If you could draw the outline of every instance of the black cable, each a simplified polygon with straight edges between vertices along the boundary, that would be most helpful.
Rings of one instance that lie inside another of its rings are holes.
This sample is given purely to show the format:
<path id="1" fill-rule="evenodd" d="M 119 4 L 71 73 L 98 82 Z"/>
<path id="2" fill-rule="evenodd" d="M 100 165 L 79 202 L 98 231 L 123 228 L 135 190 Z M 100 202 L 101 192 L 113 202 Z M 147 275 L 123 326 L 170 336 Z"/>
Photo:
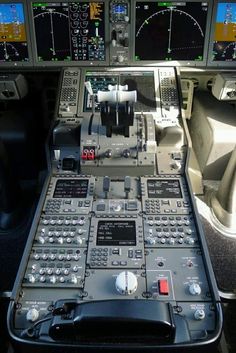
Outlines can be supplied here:
<path id="1" fill-rule="evenodd" d="M 21 336 L 24 337 L 28 337 L 33 338 L 35 335 L 35 328 L 39 325 L 52 319 L 51 315 L 50 317 L 47 317 L 40 320 L 35 323 L 35 324 L 28 328 L 23 331 L 22 330 Z"/>

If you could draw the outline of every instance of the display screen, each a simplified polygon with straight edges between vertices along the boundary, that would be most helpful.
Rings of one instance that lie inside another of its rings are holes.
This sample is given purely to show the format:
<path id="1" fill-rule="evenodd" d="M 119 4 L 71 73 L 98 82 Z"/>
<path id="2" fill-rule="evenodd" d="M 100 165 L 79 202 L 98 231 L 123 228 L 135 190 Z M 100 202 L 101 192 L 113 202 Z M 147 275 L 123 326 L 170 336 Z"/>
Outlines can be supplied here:
<path id="1" fill-rule="evenodd" d="M 119 3 L 121 4 L 114 4 L 112 9 L 114 14 L 121 15 L 126 15 L 128 11 L 128 7 L 127 4 Z"/>
<path id="2" fill-rule="evenodd" d="M 109 221 L 99 221 L 97 231 L 97 245 L 102 246 L 136 246 L 136 232 L 135 221 Z"/>
<path id="3" fill-rule="evenodd" d="M 147 181 L 148 195 L 149 198 L 182 198 L 182 195 L 179 180 L 174 180 L 170 179 L 166 180 L 157 180 L 153 179 L 152 181 L 151 179 Z"/>
<path id="4" fill-rule="evenodd" d="M 137 93 L 137 102 L 134 103 L 134 108 L 136 112 L 145 112 L 156 111 L 156 102 L 155 91 L 154 76 L 153 72 L 145 71 L 147 72 L 125 73 L 116 73 L 111 76 L 106 74 L 101 74 L 101 72 L 87 72 L 86 76 L 85 81 L 90 81 L 95 97 L 95 110 L 100 112 L 100 105 L 97 101 L 97 91 L 108 91 L 108 85 L 127 85 L 129 91 L 135 90 Z M 87 90 L 84 90 L 84 111 L 92 111 L 92 98 Z"/>
<path id="5" fill-rule="evenodd" d="M 213 57 L 212 61 L 236 61 L 236 3 L 218 3 L 217 6 L 216 20 L 215 27 L 214 36 Z"/>
<path id="6" fill-rule="evenodd" d="M 29 60 L 27 44 L 26 30 L 24 9 L 22 3 L 1 3 L 0 6 L 0 62 L 13 62 L 18 61 L 26 62 Z"/>
<path id="7" fill-rule="evenodd" d="M 169 61 L 173 60 L 180 61 L 203 61 L 205 37 L 206 33 L 206 26 L 208 10 L 208 2 L 162 2 L 156 1 L 144 2 L 138 1 L 136 4 L 136 24 L 135 47 L 135 61 L 148 60 L 152 61 L 156 60 Z"/>
<path id="8" fill-rule="evenodd" d="M 53 198 L 86 198 L 87 194 L 88 184 L 88 180 L 78 179 L 80 180 L 72 179 L 61 179 L 56 182 L 56 186 L 54 192 Z"/>
<path id="9" fill-rule="evenodd" d="M 63 2 L 53 3 L 44 3 L 33 3 L 33 13 L 36 41 L 38 61 L 105 61 L 105 33 L 104 2 L 73 2 L 67 3 Z"/>

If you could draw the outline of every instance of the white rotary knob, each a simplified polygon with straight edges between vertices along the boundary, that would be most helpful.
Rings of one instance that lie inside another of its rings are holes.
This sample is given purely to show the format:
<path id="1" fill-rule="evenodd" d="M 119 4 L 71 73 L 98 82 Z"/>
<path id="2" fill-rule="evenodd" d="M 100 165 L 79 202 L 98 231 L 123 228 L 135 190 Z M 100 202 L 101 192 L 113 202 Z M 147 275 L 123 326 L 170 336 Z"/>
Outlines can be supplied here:
<path id="1" fill-rule="evenodd" d="M 131 272 L 127 271 L 123 271 L 117 276 L 115 285 L 118 292 L 123 295 L 129 295 L 133 294 L 137 290 L 138 284 L 137 277 Z"/>
<path id="2" fill-rule="evenodd" d="M 191 295 L 200 295 L 201 293 L 201 288 L 199 284 L 197 283 L 192 283 L 189 287 L 189 291 Z"/>
<path id="3" fill-rule="evenodd" d="M 33 308 L 31 309 L 29 309 L 26 315 L 26 317 L 27 321 L 34 322 L 38 320 L 39 316 L 39 311 L 37 309 Z"/>

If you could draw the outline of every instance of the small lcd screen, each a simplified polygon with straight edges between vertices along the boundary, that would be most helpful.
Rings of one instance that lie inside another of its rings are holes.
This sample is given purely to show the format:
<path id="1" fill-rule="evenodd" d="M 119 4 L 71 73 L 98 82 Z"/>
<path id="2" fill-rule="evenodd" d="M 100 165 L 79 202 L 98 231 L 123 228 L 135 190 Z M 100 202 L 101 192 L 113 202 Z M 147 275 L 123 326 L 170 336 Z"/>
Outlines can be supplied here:
<path id="1" fill-rule="evenodd" d="M 128 11 L 128 7 L 127 4 L 117 4 L 113 5 L 113 13 L 119 15 L 126 15 Z"/>
<path id="2" fill-rule="evenodd" d="M 41 2 L 32 4 L 36 41 L 38 61 L 105 61 L 105 21 L 104 8 L 105 4 L 102 2 L 81 2 L 46 2 L 48 3 Z"/>
<path id="3" fill-rule="evenodd" d="M 182 198 L 182 195 L 179 180 L 174 180 L 170 179 L 166 180 L 157 180 L 153 179 L 152 181 L 151 179 L 147 181 L 148 195 L 149 198 Z"/>
<path id="4" fill-rule="evenodd" d="M 136 230 L 135 221 L 120 221 L 99 221 L 97 231 L 97 245 L 102 246 L 136 246 Z"/>
<path id="5" fill-rule="evenodd" d="M 29 60 L 27 44 L 26 29 L 25 19 L 24 8 L 22 3 L 1 3 L 0 6 L 0 62 L 26 62 Z"/>
<path id="6" fill-rule="evenodd" d="M 174 60 L 179 61 L 203 61 L 205 39 L 208 8 L 208 2 L 184 2 L 136 1 L 136 25 L 135 48 L 135 61 L 149 60 L 153 61 L 157 60 L 168 61 Z"/>
<path id="7" fill-rule="evenodd" d="M 56 186 L 54 192 L 53 198 L 86 198 L 87 194 L 88 184 L 88 180 L 82 180 L 84 179 L 79 180 L 69 179 L 70 180 L 65 179 L 61 179 L 56 182 Z"/>
<path id="8" fill-rule="evenodd" d="M 223 3 L 218 3 L 217 6 L 216 21 L 215 25 L 213 50 L 212 61 L 222 61 L 229 62 L 236 61 L 236 3 L 225 2 Z"/>

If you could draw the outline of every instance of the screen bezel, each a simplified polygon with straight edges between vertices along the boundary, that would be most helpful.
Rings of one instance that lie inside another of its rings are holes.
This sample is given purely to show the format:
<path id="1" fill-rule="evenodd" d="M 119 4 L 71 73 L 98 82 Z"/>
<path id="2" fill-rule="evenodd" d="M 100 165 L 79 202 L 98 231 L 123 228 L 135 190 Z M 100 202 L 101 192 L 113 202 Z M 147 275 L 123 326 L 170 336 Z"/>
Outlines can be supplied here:
<path id="1" fill-rule="evenodd" d="M 236 60 L 231 62 L 227 61 L 213 61 L 212 59 L 212 55 L 214 44 L 214 39 L 216 20 L 217 12 L 217 8 L 219 3 L 232 3 L 236 4 L 236 0 L 215 0 L 213 5 L 214 5 L 212 14 L 211 29 L 210 37 L 209 42 L 208 59 L 207 66 L 210 67 L 210 66 L 223 68 L 225 67 L 229 67 L 236 68 Z"/>
<path id="2" fill-rule="evenodd" d="M 26 36 L 28 52 L 28 56 L 29 60 L 27 62 L 17 61 L 5 62 L 1 61 L 0 64 L 0 65 L 2 68 L 7 67 L 14 67 L 16 68 L 21 67 L 25 67 L 32 66 L 33 64 L 32 45 L 31 47 L 32 42 L 30 33 L 29 16 L 27 5 L 27 0 L 4 0 L 1 4 L 21 3 L 23 6 L 24 15 L 25 19 Z"/>
<path id="3" fill-rule="evenodd" d="M 67 61 L 38 61 L 36 36 L 33 15 L 33 11 L 32 4 L 38 1 L 35 0 L 30 0 L 27 5 L 28 9 L 30 26 L 32 29 L 32 35 L 31 39 L 33 48 L 33 62 L 36 67 L 54 67 L 77 66 L 88 66 L 92 67 L 103 66 L 109 66 L 109 57 L 108 52 L 107 41 L 109 37 L 108 33 L 109 29 L 108 24 L 109 24 L 105 15 L 105 18 L 105 61 L 71 61 L 73 60 Z M 109 9 L 108 4 L 106 0 L 95 0 L 95 2 L 99 2 L 104 3 L 104 8 L 105 14 L 108 13 Z M 79 3 L 82 2 L 94 2 L 94 0 L 67 0 L 66 3 L 75 2 Z M 60 3 L 64 1 L 60 0 L 53 0 L 49 1 L 43 0 L 42 3 L 46 2 L 49 3 Z"/>
<path id="4" fill-rule="evenodd" d="M 206 22 L 205 40 L 204 44 L 203 55 L 203 61 L 195 61 L 191 60 L 191 61 L 186 60 L 176 61 L 149 60 L 144 60 L 136 61 L 134 60 L 135 56 L 135 40 L 136 34 L 135 30 L 136 30 L 135 26 L 136 20 L 136 2 L 152 2 L 155 0 L 135 0 L 132 5 L 131 11 L 134 15 L 133 24 L 132 28 L 133 34 L 132 57 L 131 65 L 136 66 L 144 65 L 146 66 L 150 65 L 155 66 L 165 66 L 194 67 L 199 67 L 206 66 L 207 62 L 208 54 L 208 46 L 210 34 L 210 29 L 212 10 L 213 5 L 210 0 L 203 1 L 201 0 L 185 0 L 186 3 L 195 2 L 204 2 L 208 3 L 208 12 Z M 180 1 L 173 0 L 172 3 Z M 158 0 L 154 2 L 162 2 Z"/>

